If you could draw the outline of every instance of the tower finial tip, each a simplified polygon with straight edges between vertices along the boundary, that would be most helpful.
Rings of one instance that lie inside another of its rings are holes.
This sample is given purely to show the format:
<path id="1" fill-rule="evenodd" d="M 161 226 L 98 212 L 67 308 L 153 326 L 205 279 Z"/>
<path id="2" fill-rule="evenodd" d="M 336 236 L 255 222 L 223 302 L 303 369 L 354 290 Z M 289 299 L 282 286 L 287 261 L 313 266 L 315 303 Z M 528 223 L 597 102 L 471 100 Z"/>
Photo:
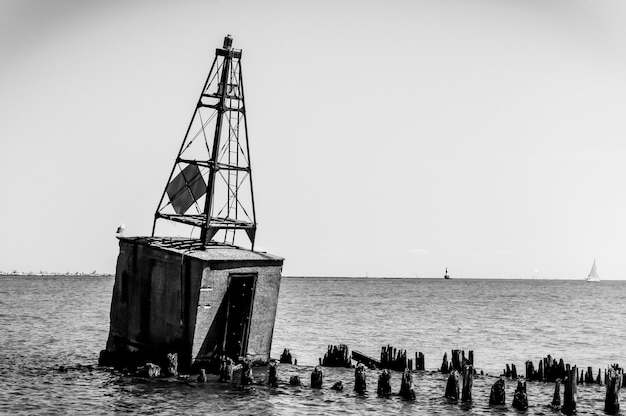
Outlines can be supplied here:
<path id="1" fill-rule="evenodd" d="M 227 35 L 224 39 L 223 49 L 230 50 L 232 46 L 233 39 L 231 35 L 229 34 L 227 34 Z"/>

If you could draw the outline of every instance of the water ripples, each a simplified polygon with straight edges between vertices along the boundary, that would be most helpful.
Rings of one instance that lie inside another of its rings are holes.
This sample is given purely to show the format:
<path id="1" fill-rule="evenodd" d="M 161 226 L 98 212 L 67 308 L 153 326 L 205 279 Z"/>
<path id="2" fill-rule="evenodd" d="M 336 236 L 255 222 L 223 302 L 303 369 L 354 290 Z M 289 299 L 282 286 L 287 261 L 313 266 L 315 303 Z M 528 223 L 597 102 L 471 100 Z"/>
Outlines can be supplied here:
<path id="1" fill-rule="evenodd" d="M 625 364 L 625 349 L 621 337 L 625 330 L 620 301 L 626 293 L 626 282 L 604 282 L 592 285 L 573 281 L 521 281 L 393 279 L 332 279 L 298 278 L 283 279 L 274 336 L 272 356 L 276 357 L 286 347 L 298 358 L 299 366 L 281 365 L 279 369 L 280 386 L 275 389 L 260 385 L 245 388 L 210 381 L 204 384 L 174 379 L 147 380 L 129 377 L 95 368 L 99 352 L 105 346 L 109 325 L 109 311 L 113 279 L 93 277 L 1 277 L 0 306 L 0 414 L 220 414 L 235 415 L 246 414 L 289 415 L 388 413 L 445 415 L 462 414 L 493 415 L 516 413 L 511 407 L 491 407 L 487 405 L 489 390 L 496 378 L 486 375 L 475 378 L 474 403 L 470 405 L 453 404 L 444 399 L 445 376 L 429 371 L 414 374 L 417 401 L 408 403 L 396 396 L 385 398 L 376 397 L 375 390 L 378 372 L 368 371 L 368 392 L 363 398 L 353 392 L 353 369 L 325 369 L 325 389 L 317 390 L 307 387 L 311 371 L 329 344 L 344 343 L 369 355 L 378 356 L 382 345 L 389 345 L 426 354 L 426 367 L 431 370 L 439 366 L 444 352 L 457 348 L 474 351 L 477 369 L 498 375 L 507 363 L 514 363 L 522 374 L 525 360 L 537 361 L 549 354 L 581 367 L 602 367 L 615 362 Z M 593 385 L 578 387 L 578 414 L 595 414 L 602 411 L 605 387 Z M 553 385 L 535 382 L 528 385 L 530 406 L 526 415 L 554 414 L 546 405 L 552 399 Z M 290 375 L 299 375 L 306 386 L 295 388 L 287 385 Z M 328 387 L 339 379 L 345 386 L 344 392 L 335 392 Z M 393 372 L 392 391 L 399 391 L 400 374 Z M 511 400 L 515 385 L 507 383 L 507 403 Z M 255 369 L 255 376 L 261 381 L 266 375 L 263 369 Z"/>

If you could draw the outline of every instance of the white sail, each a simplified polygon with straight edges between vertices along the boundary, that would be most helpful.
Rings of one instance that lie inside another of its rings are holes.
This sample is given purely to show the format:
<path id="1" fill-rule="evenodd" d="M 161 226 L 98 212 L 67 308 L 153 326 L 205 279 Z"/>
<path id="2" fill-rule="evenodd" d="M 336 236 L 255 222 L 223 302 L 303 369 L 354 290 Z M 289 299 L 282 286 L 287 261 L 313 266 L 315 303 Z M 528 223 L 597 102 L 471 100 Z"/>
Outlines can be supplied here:
<path id="1" fill-rule="evenodd" d="M 599 282 L 600 280 L 599 276 L 597 272 L 595 259 L 594 258 L 594 262 L 588 276 L 586 280 L 590 282 Z"/>

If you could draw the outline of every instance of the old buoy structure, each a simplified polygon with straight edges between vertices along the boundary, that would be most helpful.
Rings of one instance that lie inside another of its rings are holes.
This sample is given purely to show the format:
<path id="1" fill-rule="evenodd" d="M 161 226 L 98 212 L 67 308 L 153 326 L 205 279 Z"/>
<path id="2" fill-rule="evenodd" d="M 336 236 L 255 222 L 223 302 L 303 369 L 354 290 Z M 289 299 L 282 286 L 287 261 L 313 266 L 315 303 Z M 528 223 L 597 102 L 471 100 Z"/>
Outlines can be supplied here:
<path id="1" fill-rule="evenodd" d="M 110 329 L 106 347 L 100 354 L 100 364 L 121 367 L 140 365 L 146 362 L 163 363 L 168 354 L 178 354 L 179 372 L 189 372 L 193 368 L 215 371 L 224 357 L 240 363 L 245 359 L 266 364 L 269 360 L 283 262 L 282 258 L 254 250 L 257 229 L 241 63 L 242 51 L 232 47 L 234 39 L 228 34 L 221 48 L 216 49 L 214 59 L 156 211 L 151 236 L 130 237 L 118 232 L 119 250 L 110 314 Z M 174 229 L 186 237 L 172 236 Z"/>

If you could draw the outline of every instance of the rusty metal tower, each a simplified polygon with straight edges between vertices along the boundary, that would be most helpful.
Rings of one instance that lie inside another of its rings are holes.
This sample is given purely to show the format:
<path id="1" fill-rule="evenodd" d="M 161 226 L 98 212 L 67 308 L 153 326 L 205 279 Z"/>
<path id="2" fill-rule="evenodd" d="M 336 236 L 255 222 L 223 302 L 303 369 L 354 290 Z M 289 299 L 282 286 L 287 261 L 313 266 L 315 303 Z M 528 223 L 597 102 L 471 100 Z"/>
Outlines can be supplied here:
<path id="1" fill-rule="evenodd" d="M 243 85 L 241 61 L 242 51 L 232 48 L 233 38 L 229 35 L 224 38 L 223 48 L 216 48 L 214 60 L 198 101 L 155 215 L 152 233 L 154 237 L 157 221 L 162 219 L 192 227 L 191 234 L 199 229 L 199 238 L 204 246 L 213 242 L 243 246 L 241 236 L 245 235 L 253 250 L 256 231 L 256 222 Z"/>

